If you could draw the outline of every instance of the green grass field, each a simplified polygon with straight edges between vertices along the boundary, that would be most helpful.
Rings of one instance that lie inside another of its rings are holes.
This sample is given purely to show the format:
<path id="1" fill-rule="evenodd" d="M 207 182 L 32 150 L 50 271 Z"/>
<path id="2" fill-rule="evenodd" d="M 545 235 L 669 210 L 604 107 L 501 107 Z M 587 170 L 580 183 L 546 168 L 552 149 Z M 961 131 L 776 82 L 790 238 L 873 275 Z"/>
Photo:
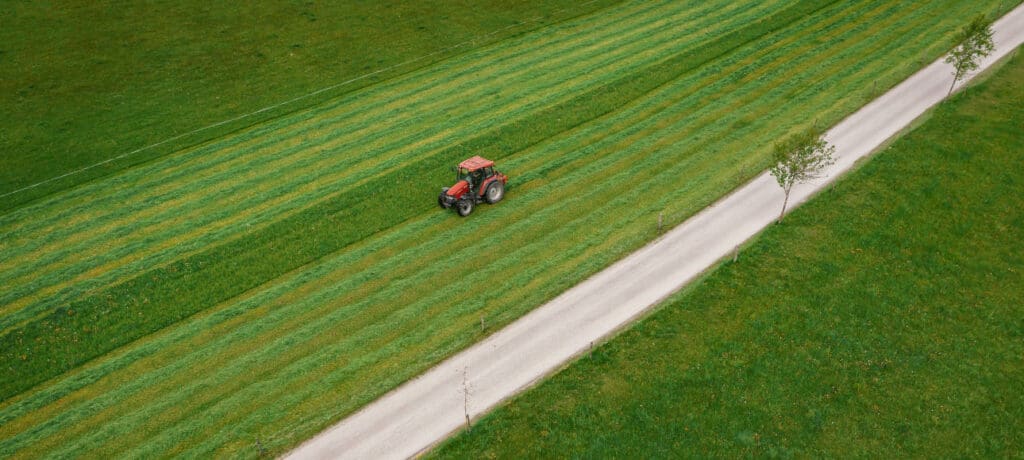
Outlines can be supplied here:
<path id="1" fill-rule="evenodd" d="M 615 4 L 617 0 L 596 0 L 581 2 L 524 0 L 343 2 L 323 5 L 308 1 L 263 1 L 249 5 L 187 0 L 115 4 L 76 1 L 52 3 L 20 2 L 8 5 L 0 19 L 0 149 L 7 153 L 0 158 L 0 212 L 163 155 L 400 75 L 474 48 Z M 19 193 L 10 192 L 131 152 L 125 157 Z"/>
<path id="2" fill-rule="evenodd" d="M 487 333 L 478 326 L 482 316 L 493 331 L 654 237 L 659 213 L 675 224 L 764 169 L 772 140 L 813 123 L 832 124 L 946 50 L 963 16 L 1013 7 L 1000 2 L 772 1 L 742 3 L 720 0 L 627 3 L 468 51 L 435 64 L 48 197 L 0 216 L 0 294 L 0 454 L 39 455 L 258 455 L 259 447 L 278 454 Z M 507 200 L 462 219 L 436 208 L 436 192 L 451 181 L 448 166 L 474 153 L 494 158 L 511 179 Z"/>
<path id="3" fill-rule="evenodd" d="M 434 453 L 436 457 L 507 458 L 538 457 L 828 457 L 1001 458 L 1018 456 L 1024 447 L 1024 402 L 1019 387 L 1024 378 L 1024 277 L 1020 274 L 1024 263 L 1024 164 L 1020 160 L 1024 114 L 1024 55 L 1019 54 L 989 80 L 937 108 L 929 120 L 778 225 L 768 229 L 742 252 L 738 263 L 724 262 L 698 283 L 666 302 L 658 311 L 534 389 L 503 406 Z"/>

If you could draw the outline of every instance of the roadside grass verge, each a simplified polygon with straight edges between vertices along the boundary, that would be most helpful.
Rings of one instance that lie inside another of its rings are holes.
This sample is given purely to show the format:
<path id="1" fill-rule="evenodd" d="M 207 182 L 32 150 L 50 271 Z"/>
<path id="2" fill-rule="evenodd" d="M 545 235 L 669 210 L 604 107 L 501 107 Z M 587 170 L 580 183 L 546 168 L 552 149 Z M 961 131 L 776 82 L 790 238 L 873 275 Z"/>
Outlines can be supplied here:
<path id="1" fill-rule="evenodd" d="M 0 223 L 19 242 L 2 248 L 38 268 L 18 274 L 19 266 L 5 267 L 2 274 L 34 283 L 3 306 L 3 357 L 11 375 L 0 410 L 0 452 L 27 456 L 76 453 L 152 455 L 256 455 L 255 443 L 278 453 L 481 337 L 479 318 L 498 328 L 654 237 L 658 213 L 676 224 L 764 168 L 770 140 L 811 123 L 808 112 L 831 124 L 869 99 L 873 81 L 887 88 L 916 69 L 915 56 L 940 54 L 958 25 L 955 16 L 981 7 L 954 2 L 758 2 L 758 11 L 729 3 L 675 2 L 633 4 L 490 47 L 462 61 L 454 59 L 288 118 L 283 118 L 31 205 L 33 211 Z M 475 151 L 495 157 L 514 178 L 506 201 L 463 220 L 435 210 L 436 189 L 450 179 L 446 166 Z M 523 62 L 550 62 L 562 75 L 516 74 Z M 731 6 L 761 20 L 723 22 Z M 47 260 L 49 252 L 62 250 L 61 239 L 77 249 Z M 59 239 L 37 241 L 44 228 L 61 232 Z M 608 69 L 609 47 L 625 56 Z M 66 231 L 61 219 L 72 215 L 77 225 Z"/>
<path id="2" fill-rule="evenodd" d="M 742 252 L 737 263 L 727 261 L 643 320 L 538 386 L 494 411 L 431 454 L 435 457 L 612 456 L 824 456 L 999 457 L 1016 455 L 1024 444 L 1024 401 L 1017 387 L 1024 377 L 1022 309 L 1024 252 L 1024 169 L 1019 159 L 1024 119 L 1024 55 L 1018 54 L 986 81 L 940 105 L 925 122 L 788 217 L 784 224 L 770 227 Z"/>

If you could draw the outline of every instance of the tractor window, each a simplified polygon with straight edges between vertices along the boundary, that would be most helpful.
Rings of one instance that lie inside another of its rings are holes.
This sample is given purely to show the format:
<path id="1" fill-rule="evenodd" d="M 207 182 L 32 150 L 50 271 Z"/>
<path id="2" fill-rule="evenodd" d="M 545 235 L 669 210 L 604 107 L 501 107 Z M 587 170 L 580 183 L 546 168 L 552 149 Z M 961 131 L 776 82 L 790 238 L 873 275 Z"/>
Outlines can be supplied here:
<path id="1" fill-rule="evenodd" d="M 490 177 L 494 175 L 493 168 L 494 167 L 487 167 L 483 169 L 483 177 Z"/>

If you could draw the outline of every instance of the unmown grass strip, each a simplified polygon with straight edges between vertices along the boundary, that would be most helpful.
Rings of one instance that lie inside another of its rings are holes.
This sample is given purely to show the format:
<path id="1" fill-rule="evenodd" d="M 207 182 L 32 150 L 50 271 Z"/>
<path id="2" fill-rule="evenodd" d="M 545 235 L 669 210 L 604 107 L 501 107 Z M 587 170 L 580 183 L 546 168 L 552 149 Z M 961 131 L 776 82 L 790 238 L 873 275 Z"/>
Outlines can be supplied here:
<path id="1" fill-rule="evenodd" d="M 1023 403 L 1015 384 L 1022 374 L 1018 297 L 1024 288 L 1016 269 L 1024 260 L 1019 248 L 1024 171 L 1007 158 L 1016 156 L 1024 104 L 1024 59 L 1019 54 L 992 79 L 938 107 L 929 120 L 836 185 L 835 191 L 817 197 L 746 247 L 738 263 L 724 262 L 695 286 L 667 301 L 658 311 L 543 384 L 502 407 L 434 453 L 438 457 L 533 455 L 666 455 L 670 456 L 809 455 L 1004 456 L 1018 450 Z"/>
<path id="2" fill-rule="evenodd" d="M 221 284 L 217 286 L 202 286 L 194 289 L 202 290 L 208 292 L 216 292 L 216 295 L 228 295 L 224 293 L 239 292 L 240 289 L 244 289 L 253 284 L 243 283 L 241 285 L 237 284 L 233 284 L 229 286 L 225 284 Z M 191 303 L 190 298 L 185 298 L 181 297 L 180 292 L 189 290 L 178 287 L 175 291 L 179 293 L 177 294 L 172 293 L 171 296 L 162 295 L 152 296 L 143 296 L 142 298 L 164 297 L 165 298 L 171 297 L 168 301 L 178 305 L 187 305 Z M 157 276 L 156 279 L 161 281 L 161 286 L 168 286 L 167 282 L 168 278 L 173 279 L 182 277 L 178 275 L 187 269 L 191 269 L 191 267 L 186 265 L 187 266 L 173 266 L 169 269 L 164 271 L 171 271 L 175 274 L 166 277 L 162 276 Z M 156 316 L 166 318 L 170 316 L 173 322 L 177 318 L 182 318 L 180 309 L 176 311 L 169 309 L 158 309 L 158 310 L 155 314 Z M 548 116 L 552 118 L 560 118 L 564 118 L 570 121 L 575 120 L 581 120 L 589 114 L 573 114 L 573 117 L 563 112 L 559 113 L 548 113 Z M 536 121 L 539 126 L 544 126 L 544 129 L 540 129 L 535 133 L 530 133 L 537 138 L 543 138 L 542 136 L 547 133 L 553 131 L 550 125 L 546 126 L 542 124 L 549 120 L 542 117 Z M 210 263 L 225 264 L 224 260 L 229 260 L 233 258 L 230 254 L 219 253 L 215 255 L 209 254 Z M 736 42 L 738 36 L 740 40 L 748 40 L 752 37 L 746 37 L 742 34 L 738 34 L 737 36 L 730 36 L 728 41 L 727 41 L 721 45 L 726 47 L 725 49 L 730 49 L 727 47 L 735 46 L 733 43 L 742 43 L 740 42 Z M 137 285 L 154 285 L 154 277 L 146 280 L 138 280 L 134 282 Z M 51 318 L 55 321 L 67 321 L 68 319 L 62 316 L 65 311 L 59 311 Z M 137 329 L 131 328 L 127 330 L 123 330 L 129 337 L 138 334 Z M 257 252 L 256 250 L 248 251 L 253 256 L 259 255 L 260 259 L 264 259 L 265 252 Z M 40 368 L 53 369 L 61 366 L 52 366 L 57 363 L 50 362 L 46 365 L 40 366 Z M 358 209 L 347 209 L 348 215 L 354 215 L 358 214 Z M 74 317 L 70 317 L 75 321 L 82 321 L 86 317 L 77 315 Z M 758 24 L 759 27 L 777 27 L 772 23 L 766 24 Z M 263 277 L 255 273 L 256 277 L 251 279 L 254 281 L 248 283 L 254 283 Z M 454 158 L 457 158 L 456 155 L 461 156 L 465 150 L 459 150 L 459 153 L 454 155 L 449 154 Z M 127 299 L 128 304 L 134 303 L 139 304 L 138 300 Z M 200 266 L 205 265 L 201 260 L 200 263 L 191 264 L 191 266 Z M 308 226 L 303 226 L 303 234 L 308 233 Z M 295 240 L 292 240 L 288 243 L 293 246 L 299 243 Z M 124 292 L 137 292 L 137 289 L 125 289 Z M 232 267 L 225 270 L 227 271 L 237 271 L 237 267 Z M 368 233 L 365 233 L 361 235 L 368 235 L 376 231 L 371 228 Z M 76 347 L 77 350 L 88 349 L 88 345 L 83 347 Z M 297 253 L 302 254 L 301 250 L 289 252 L 293 254 Z M 78 308 L 74 305 L 71 306 L 77 311 L 81 311 L 81 308 Z M 300 255 L 299 260 L 308 260 L 305 257 Z M 243 266 L 248 265 L 244 262 L 240 262 L 237 264 Z M 337 237 L 333 232 L 332 235 L 327 236 L 328 238 Z M 82 351 L 68 350 L 73 353 L 80 353 Z M 613 103 L 610 97 L 607 99 L 609 104 Z M 568 108 L 563 108 L 559 110 L 568 112 Z M 332 247 L 338 247 L 336 246 L 329 246 L 325 249 L 331 250 Z M 157 323 L 165 322 L 168 320 L 158 320 Z M 514 128 L 518 130 L 522 126 L 515 126 Z M 409 172 L 413 175 L 416 175 L 414 170 Z M 11 339 L 17 340 L 19 337 L 11 337 Z M 524 140 L 528 142 L 531 138 L 525 138 Z M 121 318 L 125 318 L 123 313 L 121 313 Z M 74 320 L 77 316 L 81 320 Z M 427 169 L 425 164 L 421 166 Z M 311 250 L 307 246 L 306 251 Z M 285 267 L 290 266 L 286 262 Z M 616 93 L 615 96 L 622 96 Z M 323 210 L 318 210 L 316 211 L 323 212 Z M 260 263 L 266 263 L 265 259 L 264 261 Z M 197 297 L 203 297 L 202 294 Z M 61 328 L 61 330 L 70 330 Z M 676 65 L 680 65 L 678 61 Z M 365 186 L 363 190 L 367 190 Z M 395 200 L 396 204 L 399 200 Z M 319 248 L 311 248 L 315 250 Z M 170 284 L 174 284 L 173 280 Z M 642 87 L 638 88 L 642 90 Z M 190 262 L 196 262 L 195 260 Z"/>
<path id="3" fill-rule="evenodd" d="M 172 209 L 168 211 L 164 211 L 164 213 L 172 213 L 177 211 Z M 288 185 L 286 184 L 280 186 L 278 187 L 285 188 L 290 188 L 286 186 Z M 102 233 L 102 229 L 96 231 L 96 233 Z M 53 257 L 55 258 L 59 256 L 59 254 L 54 254 Z M 68 249 L 68 251 L 70 251 L 74 252 L 72 247 L 72 249 Z M 201 228 L 200 230 L 195 230 L 198 231 L 196 232 L 203 231 Z M 611 59 L 614 59 L 614 56 L 612 56 Z M 204 193 L 209 193 L 205 191 L 204 191 Z M 628 52 L 628 49 L 625 51 Z"/>
<path id="4" fill-rule="evenodd" d="M 446 3 L 442 9 L 429 4 L 397 5 L 386 2 L 321 8 L 318 22 L 307 22 L 292 5 L 268 1 L 248 12 L 273 16 L 274 21 L 256 20 L 223 7 L 212 6 L 218 13 L 206 16 L 211 7 L 190 2 L 139 9 L 131 7 L 114 17 L 101 9 L 90 7 L 48 11 L 33 5 L 20 5 L 5 23 L 7 46 L 0 53 L 7 63 L 5 98 L 11 123 L 6 151 L 18 152 L 5 162 L 5 178 L 23 185 L 55 175 L 44 172 L 55 167 L 62 171 L 92 163 L 139 146 L 284 100 L 352 78 L 352 83 L 269 112 L 180 139 L 127 159 L 2 200 L 1 208 L 10 209 L 37 198 L 186 146 L 341 94 L 464 51 L 471 46 L 479 46 L 606 7 L 614 2 L 590 1 L 581 3 L 525 2 L 514 6 L 492 3 Z M 64 26 L 42 35 L 24 32 L 34 18 L 49 17 L 48 23 L 72 20 L 71 16 L 97 24 L 93 31 Z M 381 37 L 367 23 L 404 10 L 406 20 L 388 23 L 389 37 L 431 37 L 425 40 L 387 40 L 389 47 L 367 46 Z M 76 108 L 85 107 L 92 115 L 86 124 Z M 249 25 L 275 23 L 271 37 L 268 29 Z M 75 43 L 80 45 L 53 49 L 54 43 Z M 160 57 L 145 59 L 149 66 L 138 60 L 155 51 Z M 66 160 L 68 150 L 77 152 L 80 159 Z M 198 73 L 194 56 L 205 56 Z M 359 79 L 375 69 L 392 69 Z M 194 22 L 195 27 L 180 27 L 181 21 Z M 107 44 L 90 51 L 98 42 Z M 353 12 L 376 11 L 367 15 Z M 202 37 L 190 36 L 196 30 Z"/>

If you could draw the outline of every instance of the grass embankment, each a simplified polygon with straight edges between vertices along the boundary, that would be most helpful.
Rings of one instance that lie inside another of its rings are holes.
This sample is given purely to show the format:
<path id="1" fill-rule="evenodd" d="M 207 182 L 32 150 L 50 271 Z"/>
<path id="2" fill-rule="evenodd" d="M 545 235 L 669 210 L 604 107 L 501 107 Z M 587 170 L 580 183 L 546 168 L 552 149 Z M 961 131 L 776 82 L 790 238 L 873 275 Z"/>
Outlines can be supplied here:
<path id="1" fill-rule="evenodd" d="M 256 440 L 272 452 L 281 451 L 480 337 L 479 318 L 497 328 L 653 237 L 658 214 L 676 223 L 763 168 L 768 149 L 750 149 L 809 123 L 806 113 L 817 113 L 822 124 L 837 120 L 871 97 L 874 80 L 880 90 L 913 72 L 918 56 L 939 56 L 959 23 L 955 18 L 980 7 L 956 2 L 757 2 L 756 7 L 724 1 L 632 4 L 482 49 L 301 113 L 289 116 L 40 202 L 3 217 L 3 282 L 19 287 L 2 301 L 3 353 L 7 400 L 0 404 L 0 450 L 27 455 L 78 452 L 112 453 L 256 454 Z M 507 201 L 462 220 L 434 209 L 437 188 L 450 181 L 447 165 L 475 151 L 498 159 L 514 179 Z M 119 346 L 116 351 L 16 396 L 30 386 Z M 171 324 L 175 326 L 124 347 L 130 340 Z"/>
<path id="2" fill-rule="evenodd" d="M 728 457 L 769 455 L 827 457 L 1013 457 L 1024 449 L 1024 400 L 1019 387 L 1024 378 L 1024 275 L 1024 164 L 1020 160 L 1024 119 L 1024 56 L 1019 54 L 987 82 L 940 106 L 928 121 L 847 177 L 757 238 L 735 263 L 723 263 L 699 283 L 666 302 L 661 309 L 536 388 L 500 408 L 435 452 L 436 457 Z"/>
<path id="3" fill-rule="evenodd" d="M 111 5 L 92 2 L 65 2 L 59 5 L 28 2 L 10 4 L 0 20 L 0 143 L 0 195 L 208 126 L 360 77 L 366 77 L 311 97 L 166 143 L 42 186 L 0 198 L 1 211 L 180 149 L 395 76 L 463 52 L 535 28 L 599 10 L 616 1 L 560 2 L 542 1 L 404 1 L 349 2 L 321 5 L 310 2 L 267 1 L 246 5 L 188 0 Z"/>

